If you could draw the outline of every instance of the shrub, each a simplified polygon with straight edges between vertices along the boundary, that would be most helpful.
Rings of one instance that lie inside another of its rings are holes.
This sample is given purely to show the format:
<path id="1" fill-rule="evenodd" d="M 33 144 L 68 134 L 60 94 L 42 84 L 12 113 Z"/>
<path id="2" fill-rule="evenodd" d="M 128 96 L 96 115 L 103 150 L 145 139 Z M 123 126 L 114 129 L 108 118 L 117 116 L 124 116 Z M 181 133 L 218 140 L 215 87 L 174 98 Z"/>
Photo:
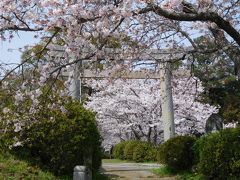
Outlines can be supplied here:
<path id="1" fill-rule="evenodd" d="M 133 160 L 133 161 L 137 162 L 152 161 L 156 161 L 156 157 L 157 151 L 151 144 L 143 141 L 135 140 L 130 140 L 128 141 L 124 141 L 115 145 L 113 149 L 113 154 L 114 158 L 121 159 Z"/>
<path id="2" fill-rule="evenodd" d="M 80 165 L 84 163 L 84 158 L 92 154 L 93 162 L 93 168 L 94 170 L 98 169 L 101 164 L 101 153 L 100 144 L 101 146 L 100 136 L 96 125 L 95 118 L 95 114 L 90 111 L 85 109 L 83 106 L 76 102 L 70 102 L 65 107 L 68 113 L 63 113 L 59 110 L 48 112 L 49 114 L 41 114 L 42 120 L 37 121 L 29 126 L 24 128 L 21 133 L 19 140 L 23 142 L 23 148 L 29 150 L 33 158 L 35 158 L 36 162 L 49 169 L 57 174 L 72 174 L 73 169 L 75 165 Z M 47 118 L 51 112 L 52 118 Z"/>
<path id="3" fill-rule="evenodd" d="M 195 138 L 190 136 L 178 136 L 173 138 L 172 138 L 167 141 L 161 145 L 160 146 L 158 152 L 158 156 L 157 158 L 159 162 L 168 166 L 176 171 L 186 170 L 187 169 L 192 167 L 194 160 L 194 152 L 192 148 L 194 144 L 195 140 Z"/>
<path id="4" fill-rule="evenodd" d="M 205 175 L 211 179 L 240 179 L 240 128 L 236 128 L 234 129 L 226 129 L 219 132 L 213 133 L 198 140 L 194 146 L 195 154 L 196 152 L 197 167 L 200 172 Z"/>
<path id="5" fill-rule="evenodd" d="M 133 160 L 133 155 L 134 149 L 137 145 L 137 143 L 138 145 L 140 141 L 134 140 L 129 140 L 131 141 L 127 141 L 127 142 L 124 149 L 124 155 L 125 159 L 129 160 Z"/>
<path id="6" fill-rule="evenodd" d="M 123 141 L 119 143 L 114 146 L 113 151 L 113 157 L 117 159 L 123 159 L 121 160 L 125 159 L 124 154 L 124 150 L 127 143 L 127 141 Z"/>
<path id="7" fill-rule="evenodd" d="M 146 161 L 157 161 L 157 155 L 158 149 L 152 146 L 152 147 L 148 149 L 147 154 L 145 158 Z"/>
<path id="8" fill-rule="evenodd" d="M 150 161 L 152 160 L 150 156 L 149 155 L 150 150 L 154 149 L 153 148 L 149 143 L 145 142 L 140 142 L 142 143 L 138 143 L 136 147 L 134 148 L 133 155 L 133 159 L 135 162 L 139 162 Z"/>

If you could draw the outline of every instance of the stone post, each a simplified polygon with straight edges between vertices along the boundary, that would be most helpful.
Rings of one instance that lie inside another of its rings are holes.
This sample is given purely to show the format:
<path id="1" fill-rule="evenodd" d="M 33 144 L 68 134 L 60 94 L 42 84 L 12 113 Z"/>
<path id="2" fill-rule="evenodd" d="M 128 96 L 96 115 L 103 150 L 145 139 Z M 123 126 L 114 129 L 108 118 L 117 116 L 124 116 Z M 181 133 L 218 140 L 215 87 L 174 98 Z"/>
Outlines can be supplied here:
<path id="1" fill-rule="evenodd" d="M 88 179 L 87 174 L 87 170 L 86 166 L 76 166 L 74 167 L 73 180 L 91 180 L 89 179 Z"/>

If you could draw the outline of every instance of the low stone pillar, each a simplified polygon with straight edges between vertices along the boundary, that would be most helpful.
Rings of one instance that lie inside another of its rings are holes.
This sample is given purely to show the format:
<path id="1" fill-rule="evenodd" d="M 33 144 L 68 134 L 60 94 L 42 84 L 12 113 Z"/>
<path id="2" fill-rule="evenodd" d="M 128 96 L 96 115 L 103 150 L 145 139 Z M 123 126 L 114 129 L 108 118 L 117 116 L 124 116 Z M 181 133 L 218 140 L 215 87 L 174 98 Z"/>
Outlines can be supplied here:
<path id="1" fill-rule="evenodd" d="M 76 166 L 74 167 L 73 180 L 88 180 L 87 174 L 87 170 L 86 166 Z"/>

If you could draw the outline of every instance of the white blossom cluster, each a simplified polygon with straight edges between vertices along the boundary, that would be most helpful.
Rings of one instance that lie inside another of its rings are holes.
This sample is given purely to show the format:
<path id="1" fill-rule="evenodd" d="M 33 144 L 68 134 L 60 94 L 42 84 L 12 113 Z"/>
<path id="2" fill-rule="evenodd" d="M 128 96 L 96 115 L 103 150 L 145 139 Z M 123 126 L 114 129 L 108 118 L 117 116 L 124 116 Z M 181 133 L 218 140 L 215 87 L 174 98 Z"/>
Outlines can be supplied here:
<path id="1" fill-rule="evenodd" d="M 70 54 L 74 54 L 77 60 L 83 58 L 91 60 L 97 60 L 101 54 L 107 57 L 106 49 L 118 43 L 117 47 L 125 51 L 141 53 L 142 49 L 149 49 L 153 48 L 158 49 L 170 48 L 183 51 L 198 36 L 202 36 L 201 32 L 205 32 L 207 37 L 209 34 L 209 29 L 210 22 L 214 25 L 214 19 L 203 19 L 209 16 L 209 12 L 219 9 L 220 13 L 214 14 L 220 21 L 222 16 L 227 23 L 224 24 L 231 27 L 222 28 L 228 35 L 229 39 L 233 38 L 236 42 L 239 37 L 236 32 L 239 32 L 239 1 L 233 0 L 223 0 L 215 1 L 206 0 L 190 1 L 189 3 L 193 4 L 196 12 L 191 14 L 183 13 L 182 1 L 170 0 L 153 0 L 155 1 L 143 0 L 106 1 L 98 0 L 30 0 L 0 0 L 0 39 L 3 41 L 9 41 L 20 32 L 36 32 L 34 36 L 43 39 L 43 48 L 36 52 L 31 53 L 32 58 L 40 57 L 37 62 L 41 61 L 41 58 L 46 58 L 55 53 L 54 48 L 56 44 L 61 44 L 63 51 L 63 57 L 46 61 L 45 64 L 34 68 L 37 73 L 29 74 L 39 86 L 44 86 L 50 77 L 57 77 L 58 72 L 76 63 L 70 58 Z M 16 92 L 16 100 L 19 101 L 25 96 L 20 92 Z M 125 60 L 125 56 L 134 56 L 130 53 L 124 53 L 118 56 Z M 217 26 L 223 24 L 222 20 Z M 184 21 L 192 21 L 190 24 Z M 181 42 L 190 41 L 185 44 Z M 6 73 L 8 77 L 11 73 Z M 0 75 L 4 78 L 5 74 Z M 83 52 L 87 49 L 89 52 Z M 2 67 L 0 62 L 0 69 Z M 107 41 L 113 42 L 112 44 Z"/>
<path id="2" fill-rule="evenodd" d="M 118 142 L 122 139 L 139 139 L 156 143 L 160 143 L 163 139 L 163 131 L 161 113 L 160 85 L 159 80 L 133 80 L 129 79 L 125 80 L 121 79 L 110 82 L 107 80 L 92 80 L 87 83 L 96 91 L 89 98 L 89 100 L 86 105 L 89 108 L 93 109 L 97 114 L 97 121 L 104 140 L 103 145 L 106 148 Z M 204 104 L 198 101 L 199 94 L 203 91 L 203 87 L 198 79 L 191 77 L 175 77 L 172 84 L 173 88 L 174 114 L 177 134 L 188 134 L 205 133 L 205 125 L 206 121 L 211 114 L 218 112 L 217 108 L 208 104 Z"/>

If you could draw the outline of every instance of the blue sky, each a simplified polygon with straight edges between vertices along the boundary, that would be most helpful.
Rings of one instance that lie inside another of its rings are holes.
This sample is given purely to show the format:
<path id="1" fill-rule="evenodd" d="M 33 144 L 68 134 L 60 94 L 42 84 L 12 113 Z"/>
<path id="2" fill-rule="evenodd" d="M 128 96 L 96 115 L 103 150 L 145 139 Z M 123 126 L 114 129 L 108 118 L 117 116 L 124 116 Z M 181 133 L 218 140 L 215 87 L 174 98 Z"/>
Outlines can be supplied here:
<path id="1" fill-rule="evenodd" d="M 21 32 L 13 38 L 11 42 L 7 41 L 0 41 L 0 63 L 20 63 L 21 59 L 21 51 L 20 53 L 18 49 L 20 48 L 24 48 L 24 46 L 29 45 L 33 45 L 38 42 L 39 42 L 39 39 L 37 39 L 33 38 L 34 34 L 35 33 L 25 32 Z"/>

